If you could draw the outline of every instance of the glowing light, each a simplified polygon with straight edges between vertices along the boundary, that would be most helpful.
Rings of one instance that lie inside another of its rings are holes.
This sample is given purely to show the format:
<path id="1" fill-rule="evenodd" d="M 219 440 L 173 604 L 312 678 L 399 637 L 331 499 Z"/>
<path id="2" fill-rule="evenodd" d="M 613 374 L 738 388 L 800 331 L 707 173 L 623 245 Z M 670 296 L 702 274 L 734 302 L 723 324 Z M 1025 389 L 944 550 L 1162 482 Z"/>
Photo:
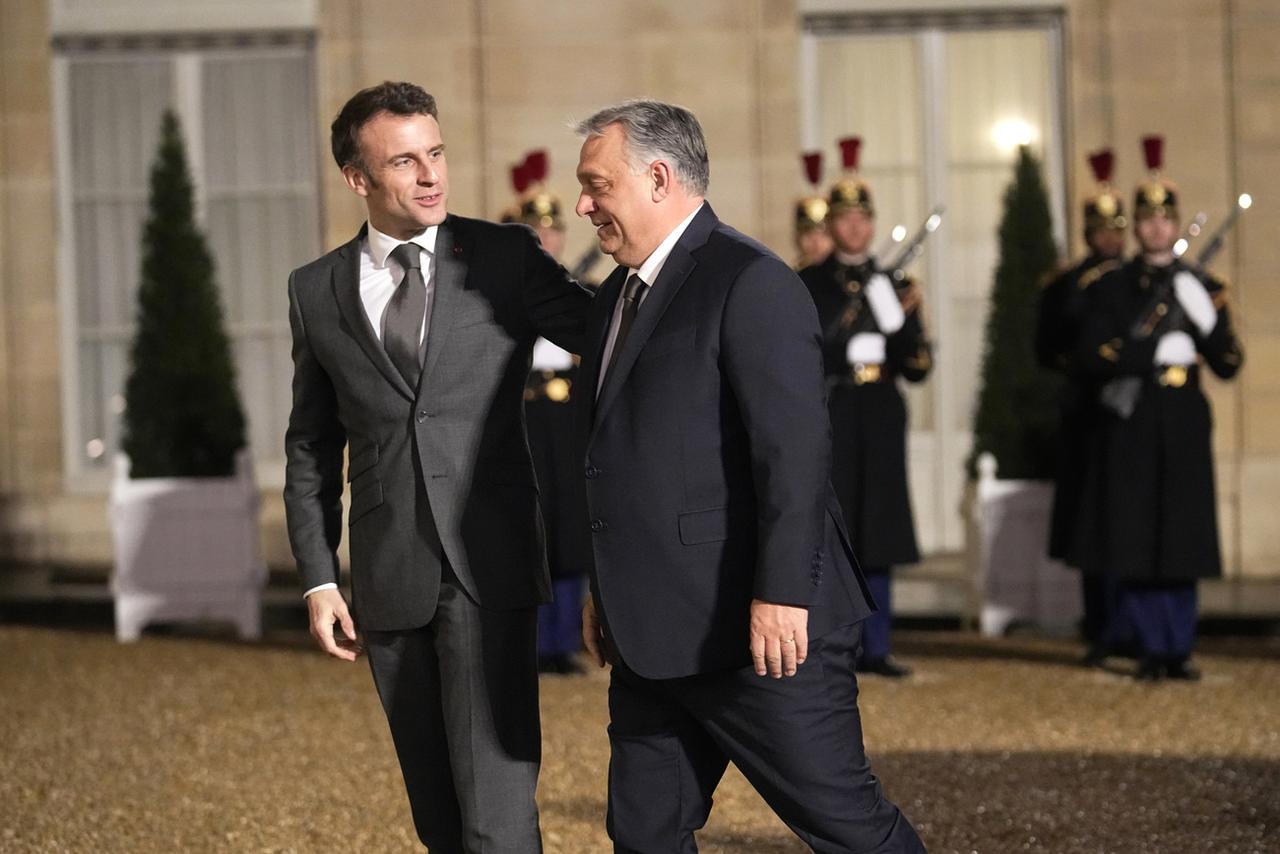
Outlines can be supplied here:
<path id="1" fill-rule="evenodd" d="M 126 408 L 126 404 L 123 395 L 117 394 L 111 397 L 110 402 L 110 407 L 113 414 L 118 415 L 123 414 Z"/>
<path id="2" fill-rule="evenodd" d="M 899 224 L 894 226 L 891 232 L 891 237 L 894 243 L 899 243 L 905 239 L 907 232 L 906 225 Z"/>
<path id="3" fill-rule="evenodd" d="M 1035 127 L 1023 119 L 1014 119 L 1001 120 L 993 128 L 992 135 L 995 142 L 1003 151 L 1012 151 L 1021 145 L 1028 145 L 1035 141 L 1038 135 Z"/>
<path id="4" fill-rule="evenodd" d="M 1238 198 L 1238 206 L 1242 209 L 1247 209 L 1251 207 L 1253 201 L 1251 195 L 1247 193 L 1243 193 Z"/>
<path id="5" fill-rule="evenodd" d="M 940 214 L 934 212 L 927 220 L 925 224 L 926 230 L 931 233 L 937 229 L 941 225 L 942 218 Z"/>
<path id="6" fill-rule="evenodd" d="M 90 439 L 86 444 L 86 454 L 91 459 L 98 459 L 102 457 L 105 452 L 105 444 L 103 440 L 99 438 Z"/>
<path id="7" fill-rule="evenodd" d="M 1173 253 L 1175 257 L 1181 257 L 1186 251 L 1189 245 L 1188 240 L 1184 238 L 1179 238 L 1175 243 L 1173 249 Z"/>

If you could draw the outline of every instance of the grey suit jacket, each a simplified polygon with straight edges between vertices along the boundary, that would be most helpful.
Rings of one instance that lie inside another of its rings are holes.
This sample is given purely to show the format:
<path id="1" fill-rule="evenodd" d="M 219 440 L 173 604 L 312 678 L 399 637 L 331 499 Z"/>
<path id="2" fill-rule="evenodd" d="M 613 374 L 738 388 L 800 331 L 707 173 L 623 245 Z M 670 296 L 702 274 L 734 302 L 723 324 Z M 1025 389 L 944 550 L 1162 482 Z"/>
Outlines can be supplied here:
<path id="1" fill-rule="evenodd" d="M 348 447 L 349 516 L 353 611 L 361 629 L 396 630 L 424 625 L 434 612 L 439 579 L 437 550 L 441 547 L 461 585 L 482 606 L 498 609 L 528 607 L 548 599 L 549 589 L 535 479 L 525 432 L 522 395 L 535 339 L 539 334 L 577 353 L 590 296 L 541 247 L 530 228 L 448 216 L 437 235 L 434 298 L 419 388 L 410 388 L 389 359 L 368 320 L 359 293 L 361 233 L 350 242 L 292 273 L 289 284 L 294 371 L 292 408 L 285 442 L 287 460 L 285 498 L 289 535 L 304 589 L 338 580 L 337 547 L 341 536 L 342 454 Z"/>

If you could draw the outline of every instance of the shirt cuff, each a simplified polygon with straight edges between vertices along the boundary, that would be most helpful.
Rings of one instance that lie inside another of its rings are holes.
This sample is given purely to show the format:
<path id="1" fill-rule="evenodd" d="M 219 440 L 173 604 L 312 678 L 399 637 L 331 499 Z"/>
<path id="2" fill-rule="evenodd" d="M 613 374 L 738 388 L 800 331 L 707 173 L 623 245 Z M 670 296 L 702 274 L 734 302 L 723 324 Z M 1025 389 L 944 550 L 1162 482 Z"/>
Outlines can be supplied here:
<path id="1" fill-rule="evenodd" d="M 304 594 L 304 600 L 313 593 L 322 590 L 333 589 L 337 589 L 338 585 L 333 582 L 322 584 L 307 590 Z"/>

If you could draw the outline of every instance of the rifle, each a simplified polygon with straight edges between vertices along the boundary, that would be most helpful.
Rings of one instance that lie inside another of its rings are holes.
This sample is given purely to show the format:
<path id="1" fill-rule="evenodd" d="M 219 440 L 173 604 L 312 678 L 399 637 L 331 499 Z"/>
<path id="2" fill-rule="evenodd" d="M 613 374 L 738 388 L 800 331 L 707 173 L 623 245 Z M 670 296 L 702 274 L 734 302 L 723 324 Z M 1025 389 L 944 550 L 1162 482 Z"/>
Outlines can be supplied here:
<path id="1" fill-rule="evenodd" d="M 1241 212 L 1252 206 L 1252 197 L 1247 193 L 1242 193 L 1227 217 L 1214 233 L 1205 247 L 1197 257 L 1195 266 L 1202 270 L 1208 265 L 1223 247 L 1226 236 L 1234 226 Z"/>
<path id="2" fill-rule="evenodd" d="M 1199 236 L 1207 220 L 1207 215 L 1201 210 L 1193 218 L 1184 230 L 1183 235 L 1174 243 L 1173 253 L 1176 258 L 1181 258 L 1189 247 L 1190 241 Z"/>
<path id="3" fill-rule="evenodd" d="M 1131 336 L 1138 340 L 1146 339 L 1163 329 L 1176 329 L 1185 322 L 1185 313 L 1173 292 L 1173 279 L 1171 275 L 1155 292 L 1131 330 Z M 1248 193 L 1239 195 L 1236 204 L 1191 265 L 1187 265 L 1191 271 L 1199 277 L 1203 277 L 1205 268 L 1222 249 L 1227 235 L 1236 223 L 1241 212 L 1251 207 L 1252 199 Z M 1180 257 L 1186 250 L 1185 239 L 1178 242 L 1183 244 L 1183 253 L 1175 251 L 1175 257 Z M 1197 220 L 1204 215 L 1198 213 Z"/>
<path id="4" fill-rule="evenodd" d="M 597 244 L 593 243 L 578 259 L 570 269 L 570 275 L 574 280 L 581 281 L 590 271 L 602 256 L 602 254 Z"/>
<path id="5" fill-rule="evenodd" d="M 934 208 L 912 237 L 906 242 L 890 264 L 877 271 L 887 274 L 896 286 L 906 279 L 905 269 L 923 250 L 923 244 L 927 239 L 941 224 L 945 206 L 940 205 Z M 844 307 L 824 331 L 824 339 L 829 341 L 835 339 L 842 330 L 851 329 L 859 331 L 868 326 L 863 309 L 865 301 L 865 288 L 860 287 L 850 295 Z"/>
<path id="6" fill-rule="evenodd" d="M 945 210 L 945 206 L 940 205 L 934 208 L 913 236 L 903 246 L 899 253 L 887 267 L 886 272 L 895 282 L 901 282 L 905 277 L 905 269 L 923 250 L 923 245 L 929 236 L 940 227 Z"/>

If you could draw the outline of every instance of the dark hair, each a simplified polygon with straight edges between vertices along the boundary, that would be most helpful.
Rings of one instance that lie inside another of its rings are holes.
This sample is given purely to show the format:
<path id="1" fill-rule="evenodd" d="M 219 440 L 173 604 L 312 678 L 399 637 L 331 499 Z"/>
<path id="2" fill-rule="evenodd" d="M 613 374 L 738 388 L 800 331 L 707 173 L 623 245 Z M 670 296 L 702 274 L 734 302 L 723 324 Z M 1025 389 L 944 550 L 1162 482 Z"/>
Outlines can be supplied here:
<path id="1" fill-rule="evenodd" d="M 434 97 L 413 83 L 386 81 L 378 85 L 361 90 L 351 97 L 342 108 L 331 125 L 331 147 L 333 155 L 340 168 L 353 164 L 363 170 L 358 139 L 360 130 L 371 118 L 384 111 L 400 116 L 427 115 L 438 119 L 437 107 Z"/>
<path id="2" fill-rule="evenodd" d="M 663 159 L 669 160 L 681 185 L 693 195 L 705 196 L 709 182 L 709 162 L 704 135 L 700 124 L 694 115 L 685 108 L 657 101 L 639 99 L 627 101 L 605 108 L 576 124 L 575 130 L 581 137 L 602 136 L 609 125 L 618 124 L 622 127 L 633 170 L 642 170 L 654 160 Z"/>

